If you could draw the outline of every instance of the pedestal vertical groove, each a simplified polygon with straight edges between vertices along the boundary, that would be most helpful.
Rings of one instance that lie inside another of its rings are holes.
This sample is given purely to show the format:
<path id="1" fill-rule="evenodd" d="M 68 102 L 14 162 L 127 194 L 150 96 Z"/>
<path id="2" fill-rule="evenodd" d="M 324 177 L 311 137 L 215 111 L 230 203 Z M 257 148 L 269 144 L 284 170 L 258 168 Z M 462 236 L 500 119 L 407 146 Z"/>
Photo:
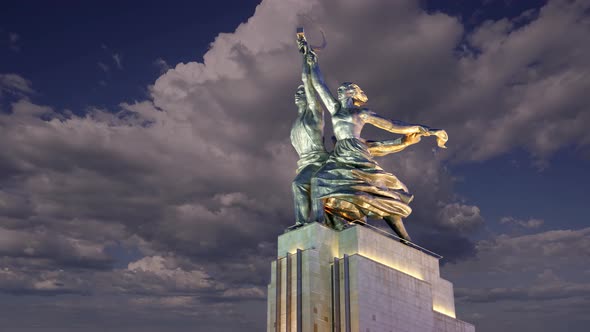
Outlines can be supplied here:
<path id="1" fill-rule="evenodd" d="M 345 332 L 351 332 L 351 323 L 350 290 L 350 285 L 349 262 L 349 256 L 345 254 L 344 257 L 343 267 L 344 269 L 344 289 L 345 311 Z"/>
<path id="2" fill-rule="evenodd" d="M 303 292 L 302 287 L 302 250 L 297 249 L 296 256 L 296 274 L 297 278 L 296 283 L 296 307 L 297 319 L 296 317 L 297 323 L 297 332 L 303 332 L 302 323 L 303 323 L 302 318 L 302 296 Z"/>
<path id="3" fill-rule="evenodd" d="M 276 262 L 276 269 L 275 273 L 276 277 L 275 300 L 275 331 L 280 332 L 281 324 L 281 281 L 282 277 L 281 270 L 281 259 L 279 258 Z"/>
<path id="4" fill-rule="evenodd" d="M 333 324 L 333 332 L 340 332 L 340 287 L 340 261 L 336 256 L 333 261 L 332 272 L 332 294 L 333 320 L 332 318 Z"/>
<path id="5" fill-rule="evenodd" d="M 285 298 L 286 318 L 285 316 L 286 322 L 286 332 L 291 332 L 291 301 L 292 295 L 291 297 L 292 283 L 291 271 L 292 259 L 292 255 L 287 254 L 286 258 L 286 283 L 285 287 L 286 293 Z"/>

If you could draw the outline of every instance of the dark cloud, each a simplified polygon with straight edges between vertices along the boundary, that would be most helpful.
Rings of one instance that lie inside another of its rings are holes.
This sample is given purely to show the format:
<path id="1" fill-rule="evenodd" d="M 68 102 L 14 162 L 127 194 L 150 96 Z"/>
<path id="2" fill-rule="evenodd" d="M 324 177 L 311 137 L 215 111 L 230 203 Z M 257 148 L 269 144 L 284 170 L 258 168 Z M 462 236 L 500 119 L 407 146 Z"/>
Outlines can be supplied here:
<path id="1" fill-rule="evenodd" d="M 88 267 L 105 268 L 109 267 L 111 263 L 111 259 L 104 251 L 104 247 L 91 242 L 79 239 L 69 238 L 53 231 L 49 231 L 40 227 L 32 231 L 28 230 L 27 232 L 0 228 L 0 255 L 6 257 L 30 258 L 35 259 L 44 259 L 52 261 L 54 266 L 66 268 L 69 267 Z"/>
<path id="2" fill-rule="evenodd" d="M 576 230 L 556 230 L 521 236 L 500 235 L 488 240 L 478 241 L 475 254 L 471 259 L 444 265 L 442 272 L 445 277 L 462 286 L 454 289 L 459 308 L 464 311 L 465 316 L 472 317 L 477 327 L 492 331 L 497 324 L 497 317 L 503 316 L 505 322 L 511 323 L 504 328 L 527 330 L 535 329 L 548 330 L 555 328 L 552 324 L 557 321 L 567 321 L 570 331 L 583 331 L 590 306 L 590 285 L 587 277 L 580 272 L 585 270 L 590 252 L 590 228 Z"/>
<path id="3" fill-rule="evenodd" d="M 590 294 L 590 284 L 563 283 L 547 286 L 546 285 L 521 288 L 503 288 L 477 289 L 457 289 L 455 293 L 456 296 L 468 302 L 474 302 L 495 303 L 498 301 L 521 301 L 525 302 L 554 300 L 575 297 L 588 297 Z"/>

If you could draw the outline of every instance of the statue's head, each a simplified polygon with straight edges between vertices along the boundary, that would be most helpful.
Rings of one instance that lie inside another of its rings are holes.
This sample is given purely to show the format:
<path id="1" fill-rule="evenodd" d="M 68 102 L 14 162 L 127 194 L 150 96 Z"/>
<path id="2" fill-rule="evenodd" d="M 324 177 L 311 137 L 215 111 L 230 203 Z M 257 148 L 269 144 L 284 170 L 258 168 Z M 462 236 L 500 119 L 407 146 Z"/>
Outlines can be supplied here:
<path id="1" fill-rule="evenodd" d="M 296 105 L 299 106 L 305 106 L 307 105 L 307 101 L 306 96 L 305 89 L 303 85 L 300 85 L 297 89 L 294 96 L 294 100 Z"/>
<path id="2" fill-rule="evenodd" d="M 342 101 L 351 97 L 355 106 L 361 106 L 367 102 L 368 98 L 363 91 L 357 84 L 349 82 L 343 82 L 337 91 L 338 95 L 338 100 Z"/>

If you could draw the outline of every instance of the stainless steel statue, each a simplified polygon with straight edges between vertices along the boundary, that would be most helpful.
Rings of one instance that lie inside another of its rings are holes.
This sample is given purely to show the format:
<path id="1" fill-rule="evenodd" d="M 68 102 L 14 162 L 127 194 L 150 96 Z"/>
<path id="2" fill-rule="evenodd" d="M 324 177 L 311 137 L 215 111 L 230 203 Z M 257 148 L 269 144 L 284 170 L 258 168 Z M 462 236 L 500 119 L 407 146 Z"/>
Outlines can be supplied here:
<path id="1" fill-rule="evenodd" d="M 297 177 L 294 183 L 294 194 L 297 180 L 305 184 L 295 195 L 297 222 L 305 222 L 308 205 L 301 206 L 311 201 L 311 220 L 324 223 L 341 230 L 350 221 L 363 220 L 367 217 L 384 219 L 403 241 L 411 241 L 402 221 L 412 211 L 409 205 L 413 198 L 406 187 L 396 176 L 383 170 L 372 157 L 401 151 L 410 145 L 420 142 L 420 136 L 436 136 L 438 145 L 444 148 L 448 137 L 444 130 L 430 128 L 423 125 L 408 124 L 383 118 L 368 109 L 360 107 L 369 100 L 357 84 L 349 82 L 344 83 L 338 88 L 336 99 L 329 91 L 323 79 L 317 60 L 317 55 L 308 45 L 301 29 L 298 33 L 298 45 L 304 59 L 304 87 L 311 84 L 330 113 L 336 141 L 334 149 L 326 160 L 313 159 L 313 167 L 308 168 L 312 173 L 310 187 L 308 187 L 308 173 Z M 361 131 L 366 122 L 393 133 L 406 135 L 399 139 L 376 142 L 367 141 L 360 136 Z M 294 146 L 302 158 L 299 163 L 298 174 L 302 174 L 302 165 L 310 164 L 302 157 L 306 155 L 301 147 L 307 145 L 294 139 L 293 130 L 291 137 Z M 311 88 L 305 88 L 309 109 L 310 100 L 314 100 L 313 106 L 317 109 Z M 323 140 L 315 136 L 311 139 L 316 152 L 320 150 L 319 144 Z M 293 129 L 299 125 L 307 122 L 300 116 Z M 322 133 L 322 124 L 316 126 L 316 133 Z M 304 200 L 301 196 L 310 192 L 309 200 Z M 320 110 L 313 113 L 322 115 Z"/>
<path id="2" fill-rule="evenodd" d="M 310 72 L 310 67 L 304 58 L 302 77 L 303 85 L 299 86 L 295 94 L 295 103 L 298 109 L 298 115 L 292 127 L 290 136 L 292 144 L 300 158 L 297 164 L 297 174 L 292 184 L 292 189 L 294 200 L 296 224 L 299 225 L 308 222 L 311 209 L 310 186 L 312 177 L 325 162 L 328 156 L 323 143 L 323 133 L 324 127 L 323 110 L 317 103 L 312 86 Z"/>

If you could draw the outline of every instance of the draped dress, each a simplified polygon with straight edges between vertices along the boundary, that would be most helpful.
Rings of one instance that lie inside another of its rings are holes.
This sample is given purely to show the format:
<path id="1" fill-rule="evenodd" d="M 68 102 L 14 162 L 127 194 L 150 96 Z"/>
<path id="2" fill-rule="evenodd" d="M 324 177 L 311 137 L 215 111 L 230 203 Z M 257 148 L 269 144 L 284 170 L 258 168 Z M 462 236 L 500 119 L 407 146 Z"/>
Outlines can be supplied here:
<path id="1" fill-rule="evenodd" d="M 350 221 L 359 220 L 366 216 L 376 218 L 397 215 L 406 218 L 412 211 L 409 205 L 413 198 L 404 184 L 394 175 L 383 170 L 374 159 L 370 153 L 366 141 L 360 137 L 360 132 L 366 121 L 363 115 L 364 109 L 340 107 L 332 117 L 332 121 L 335 135 L 337 140 L 333 151 L 322 167 L 317 171 L 312 179 L 312 198 L 318 210 L 322 204 L 327 214 L 337 216 Z"/>

